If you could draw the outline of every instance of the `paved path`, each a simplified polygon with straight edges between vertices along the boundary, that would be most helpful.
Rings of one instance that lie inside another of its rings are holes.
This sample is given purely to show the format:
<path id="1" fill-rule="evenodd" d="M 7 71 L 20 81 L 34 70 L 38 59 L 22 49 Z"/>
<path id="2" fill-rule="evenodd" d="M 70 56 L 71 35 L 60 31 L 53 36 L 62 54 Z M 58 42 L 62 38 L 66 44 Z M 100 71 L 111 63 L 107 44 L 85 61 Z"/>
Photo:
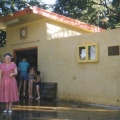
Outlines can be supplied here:
<path id="1" fill-rule="evenodd" d="M 120 110 L 118 109 L 113 109 L 110 107 L 103 108 L 103 106 L 101 107 L 102 106 L 89 105 L 85 103 L 81 103 L 68 101 L 42 101 L 44 100 L 39 101 L 26 99 L 21 99 L 19 103 L 13 105 L 13 112 L 10 114 L 6 113 L 5 115 L 2 111 L 4 110 L 5 106 L 4 104 L 0 104 L 1 111 L 0 114 L 0 120 L 120 120 Z"/>

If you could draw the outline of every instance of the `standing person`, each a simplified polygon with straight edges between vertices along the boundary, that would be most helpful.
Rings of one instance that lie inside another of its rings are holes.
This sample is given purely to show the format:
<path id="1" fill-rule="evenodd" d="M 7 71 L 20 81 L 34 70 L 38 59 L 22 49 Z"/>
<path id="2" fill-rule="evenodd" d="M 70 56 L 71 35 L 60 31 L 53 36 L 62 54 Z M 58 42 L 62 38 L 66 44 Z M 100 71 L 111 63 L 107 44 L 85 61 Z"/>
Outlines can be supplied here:
<path id="1" fill-rule="evenodd" d="M 28 78 L 29 85 L 28 92 L 29 98 L 33 98 L 32 93 L 33 88 L 33 84 L 35 72 L 34 67 L 31 67 L 29 71 Z"/>
<path id="2" fill-rule="evenodd" d="M 4 56 L 5 60 L 6 61 L 1 64 L 0 65 L 0 102 L 5 102 L 6 104 L 6 109 L 2 112 L 6 113 L 7 112 L 11 113 L 12 111 L 12 104 L 13 102 L 17 102 L 19 99 L 18 94 L 17 83 L 15 77 L 17 74 L 18 73 L 17 70 L 16 64 L 13 62 L 11 62 L 12 55 L 10 53 L 6 53 Z"/>
<path id="3" fill-rule="evenodd" d="M 25 57 L 23 57 L 22 61 L 19 63 L 18 68 L 18 69 L 20 73 L 20 78 L 19 76 L 20 81 L 19 86 L 19 95 L 21 90 L 22 84 L 22 80 L 24 80 L 23 89 L 23 94 L 21 95 L 25 96 L 26 86 L 26 85 L 28 78 L 28 73 L 29 63 L 27 62 Z"/>
<path id="4" fill-rule="evenodd" d="M 36 82 L 35 80 L 36 84 L 36 88 L 37 96 L 36 100 L 40 100 L 40 84 L 41 82 L 40 71 L 37 71 L 36 74 Z"/>

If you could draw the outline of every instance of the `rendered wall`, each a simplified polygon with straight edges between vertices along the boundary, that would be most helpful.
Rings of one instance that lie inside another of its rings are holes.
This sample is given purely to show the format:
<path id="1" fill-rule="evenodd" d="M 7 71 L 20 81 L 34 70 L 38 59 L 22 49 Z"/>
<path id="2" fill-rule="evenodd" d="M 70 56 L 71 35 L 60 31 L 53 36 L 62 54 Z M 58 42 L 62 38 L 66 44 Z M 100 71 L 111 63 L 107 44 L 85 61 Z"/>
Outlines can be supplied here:
<path id="1" fill-rule="evenodd" d="M 46 45 L 43 57 L 40 60 L 45 61 L 40 64 L 43 75 L 43 80 L 48 81 L 57 82 L 58 84 L 58 98 L 88 102 L 103 104 L 110 105 L 120 106 L 120 86 L 119 88 L 120 80 L 120 75 L 119 77 L 120 70 L 120 66 L 119 62 L 120 60 L 120 56 L 108 56 L 108 48 L 109 46 L 113 46 L 120 45 L 119 36 L 120 29 L 115 29 L 117 30 L 113 30 L 100 33 L 92 34 L 87 34 L 80 36 L 72 37 L 61 39 L 56 39 L 46 42 Z M 99 44 L 99 62 L 93 63 L 84 63 L 78 64 L 77 61 L 77 46 L 81 44 L 87 43 L 90 42 L 95 42 Z"/>
<path id="2" fill-rule="evenodd" d="M 38 67 L 41 72 L 42 76 L 42 81 L 47 82 L 53 82 L 58 83 L 58 88 L 57 97 L 61 99 L 70 100 L 74 100 L 87 102 L 103 104 L 110 105 L 115 105 L 120 106 L 120 86 L 119 88 L 120 82 L 120 63 L 119 65 L 120 60 L 120 56 L 108 56 L 108 48 L 109 46 L 113 46 L 120 45 L 119 35 L 120 31 L 120 29 L 112 30 L 104 32 L 98 33 L 79 35 L 77 35 L 78 30 L 76 30 L 77 32 L 73 36 L 58 38 L 52 39 L 48 39 L 47 28 L 47 24 L 56 25 L 56 24 L 51 23 L 44 20 L 42 21 L 41 21 L 12 28 L 7 30 L 7 46 L 4 48 L 0 48 L 0 52 L 1 58 L 2 59 L 3 54 L 8 51 L 12 53 L 14 49 L 25 48 L 36 46 L 38 46 Z M 77 63 L 77 46 L 81 44 L 87 43 L 90 42 L 95 42 L 99 44 L 99 62 L 93 63 Z M 20 40 L 19 36 L 19 30 L 21 27 L 25 27 L 26 25 L 28 28 L 28 35 L 27 39 Z M 57 23 L 59 27 L 62 25 Z M 69 29 L 71 28 L 67 28 L 65 29 Z"/>

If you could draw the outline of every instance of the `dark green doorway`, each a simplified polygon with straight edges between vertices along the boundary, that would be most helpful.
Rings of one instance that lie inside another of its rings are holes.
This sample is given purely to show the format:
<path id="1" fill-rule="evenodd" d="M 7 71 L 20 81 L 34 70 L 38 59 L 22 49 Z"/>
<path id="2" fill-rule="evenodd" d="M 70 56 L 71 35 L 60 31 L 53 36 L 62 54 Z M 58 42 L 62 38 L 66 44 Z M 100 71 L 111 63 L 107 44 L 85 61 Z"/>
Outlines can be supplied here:
<path id="1" fill-rule="evenodd" d="M 35 66 L 35 67 L 37 71 L 37 65 L 38 67 L 37 62 L 37 46 L 36 48 L 32 48 L 24 49 L 14 50 L 15 61 L 17 65 L 18 65 L 20 61 L 21 61 L 23 57 L 27 57 L 26 58 L 29 63 L 31 68 L 32 67 Z"/>
<path id="2" fill-rule="evenodd" d="M 29 61 L 30 67 L 32 67 L 34 66 L 35 67 L 35 71 L 38 70 L 38 66 L 37 62 L 38 64 L 37 58 L 38 60 L 38 55 L 37 57 L 38 53 L 37 47 L 33 47 L 31 48 L 26 48 L 13 50 L 13 56 L 15 60 L 16 65 L 18 66 L 19 62 L 21 62 L 23 57 L 25 57 L 27 61 L 28 63 Z M 19 87 L 19 81 L 20 83 L 19 78 L 19 71 L 18 74 L 16 77 L 17 83 Z M 28 82 L 27 80 L 26 89 L 26 96 L 28 96 Z M 36 91 L 35 93 L 36 89 L 35 91 L 35 86 L 33 83 L 33 95 L 36 96 Z M 22 87 L 20 93 L 21 96 L 23 85 L 23 81 L 22 83 Z"/>

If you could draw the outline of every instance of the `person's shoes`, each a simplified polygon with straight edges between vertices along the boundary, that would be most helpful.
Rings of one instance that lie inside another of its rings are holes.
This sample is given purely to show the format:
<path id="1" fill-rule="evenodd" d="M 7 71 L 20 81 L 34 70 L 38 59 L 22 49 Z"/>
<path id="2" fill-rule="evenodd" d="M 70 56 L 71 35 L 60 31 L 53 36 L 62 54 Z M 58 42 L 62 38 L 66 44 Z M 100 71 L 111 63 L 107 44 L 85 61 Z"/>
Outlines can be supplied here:
<path id="1" fill-rule="evenodd" d="M 26 97 L 24 92 L 22 95 L 22 97 Z"/>
<path id="2" fill-rule="evenodd" d="M 40 100 L 40 97 L 39 97 L 37 98 L 36 99 L 36 100 Z"/>
<path id="3" fill-rule="evenodd" d="M 6 113 L 9 111 L 7 110 L 2 111 L 5 113 Z"/>
<path id="4" fill-rule="evenodd" d="M 33 99 L 35 97 L 30 96 L 29 99 Z"/>
<path id="5" fill-rule="evenodd" d="M 8 110 L 8 113 L 12 113 L 12 110 Z"/>

